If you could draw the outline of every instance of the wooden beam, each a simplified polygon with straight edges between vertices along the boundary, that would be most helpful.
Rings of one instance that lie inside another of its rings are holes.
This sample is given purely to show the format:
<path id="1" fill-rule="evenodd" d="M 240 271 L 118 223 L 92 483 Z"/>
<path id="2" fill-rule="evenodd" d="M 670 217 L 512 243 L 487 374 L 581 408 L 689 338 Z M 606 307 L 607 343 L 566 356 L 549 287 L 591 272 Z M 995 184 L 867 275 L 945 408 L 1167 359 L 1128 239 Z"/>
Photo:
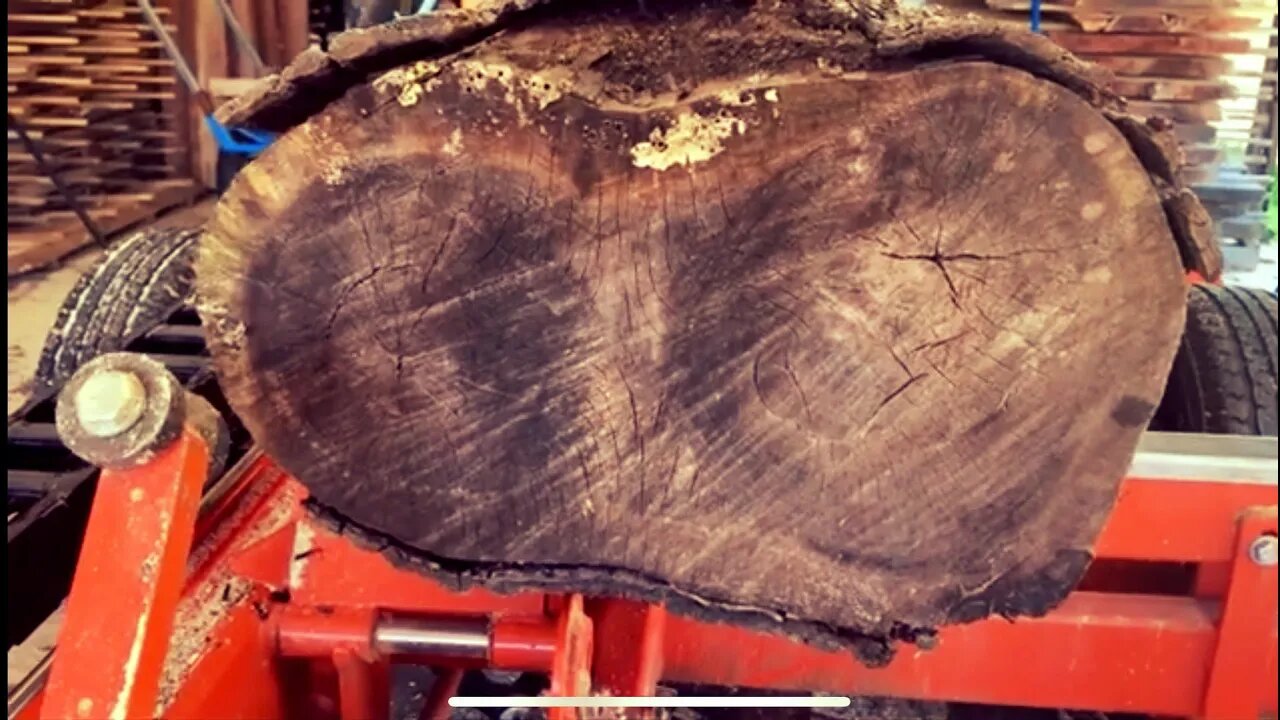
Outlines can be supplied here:
<path id="1" fill-rule="evenodd" d="M 195 32 L 193 40 L 193 60 L 194 70 L 202 87 L 208 89 L 211 78 L 226 77 L 230 74 L 229 34 L 214 2 L 192 3 L 191 22 Z M 218 149 L 215 141 L 205 128 L 202 114 L 198 106 L 192 102 L 189 118 L 192 129 L 192 166 L 195 179 L 209 189 L 216 187 Z"/>
<path id="2" fill-rule="evenodd" d="M 260 82 L 259 78 L 245 77 L 235 78 L 211 78 L 209 87 L 210 93 L 215 99 L 235 97 L 242 94 Z"/>

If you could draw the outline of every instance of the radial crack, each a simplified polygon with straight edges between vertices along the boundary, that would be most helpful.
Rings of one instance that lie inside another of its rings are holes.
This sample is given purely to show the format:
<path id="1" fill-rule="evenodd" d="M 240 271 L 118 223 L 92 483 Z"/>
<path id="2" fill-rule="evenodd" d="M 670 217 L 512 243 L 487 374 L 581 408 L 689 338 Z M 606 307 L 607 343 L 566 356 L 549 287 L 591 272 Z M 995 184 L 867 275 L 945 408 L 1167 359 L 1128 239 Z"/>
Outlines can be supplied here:
<path id="1" fill-rule="evenodd" d="M 960 258 L 969 259 L 962 255 L 944 255 L 939 252 L 924 254 L 907 254 L 891 252 L 883 252 L 882 255 L 894 259 L 927 261 L 939 269 L 948 287 L 951 301 L 958 309 L 960 306 L 958 289 L 945 265 L 945 261 Z"/>

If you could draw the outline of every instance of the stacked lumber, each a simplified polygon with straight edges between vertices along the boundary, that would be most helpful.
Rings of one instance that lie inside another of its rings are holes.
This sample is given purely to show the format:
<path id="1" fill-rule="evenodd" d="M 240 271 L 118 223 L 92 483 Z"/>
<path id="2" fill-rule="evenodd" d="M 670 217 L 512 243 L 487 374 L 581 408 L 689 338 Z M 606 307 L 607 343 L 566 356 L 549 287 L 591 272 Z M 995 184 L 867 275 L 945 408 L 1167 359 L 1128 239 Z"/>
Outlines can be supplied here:
<path id="1" fill-rule="evenodd" d="M 1217 138 L 1216 126 L 1227 117 L 1222 102 L 1236 97 L 1239 91 L 1235 59 L 1258 51 L 1247 35 L 1268 25 L 1274 16 L 1275 9 L 1255 0 L 1057 0 L 1041 4 L 1044 34 L 1068 50 L 1111 71 L 1115 76 L 1112 89 L 1128 100 L 1131 111 L 1138 115 L 1163 117 L 1174 122 L 1186 156 L 1182 177 L 1191 184 L 1215 179 L 1225 156 Z M 1029 23 L 1030 0 L 981 0 L 988 10 L 1002 13 L 1012 22 Z"/>
<path id="2" fill-rule="evenodd" d="M 1247 131 L 1240 129 L 1234 132 L 1244 135 L 1245 153 L 1244 164 L 1253 173 L 1261 175 L 1271 175 L 1276 168 L 1277 116 L 1277 19 L 1273 17 L 1267 50 L 1261 64 L 1261 80 Z"/>
<path id="3" fill-rule="evenodd" d="M 8 113 L 21 124 L 43 158 L 43 167 L 69 190 L 103 234 L 118 230 L 192 197 L 196 187 L 186 175 L 184 143 L 177 122 L 179 106 L 172 65 L 136 8 L 121 3 L 83 0 L 29 0 L 8 5 Z M 12 126 L 8 133 L 8 270 L 11 275 L 46 265 L 92 240 L 66 198 Z"/>
<path id="4" fill-rule="evenodd" d="M 1266 186 L 1265 170 L 1248 161 L 1272 141 L 1249 130 L 1256 122 L 1253 114 L 1274 107 L 1274 61 L 1264 71 L 1260 61 L 1268 53 L 1274 58 L 1274 45 L 1267 50 L 1267 29 L 1274 38 L 1275 5 L 1257 0 L 1054 0 L 1041 3 L 1042 32 L 1061 46 L 1114 73 L 1111 89 L 1126 99 L 1133 114 L 1171 120 L 1183 151 L 1182 179 L 1199 193 L 1223 242 L 1244 241 L 1245 229 L 1258 224 L 1257 214 Z M 944 0 L 943 4 L 1023 26 L 1030 25 L 1031 0 Z"/>

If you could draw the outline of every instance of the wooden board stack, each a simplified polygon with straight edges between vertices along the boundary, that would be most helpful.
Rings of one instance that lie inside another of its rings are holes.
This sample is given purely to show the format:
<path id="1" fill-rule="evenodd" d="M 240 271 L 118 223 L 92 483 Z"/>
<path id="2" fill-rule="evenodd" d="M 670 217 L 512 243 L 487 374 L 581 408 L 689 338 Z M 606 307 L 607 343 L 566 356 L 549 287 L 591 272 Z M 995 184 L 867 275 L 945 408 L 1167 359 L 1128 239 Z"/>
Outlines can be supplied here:
<path id="1" fill-rule="evenodd" d="M 1249 54 L 1253 49 L 1249 39 L 1240 34 L 1259 29 L 1270 20 L 1252 0 L 1065 0 L 1043 6 L 1044 10 L 1073 23 L 1079 29 L 1049 29 L 1046 34 L 1062 46 L 1115 72 L 1115 90 L 1127 98 L 1136 114 L 1166 117 L 1175 123 L 1186 153 L 1184 179 L 1191 183 L 1206 183 L 1216 178 L 1224 156 L 1213 124 L 1225 119 L 1222 101 L 1236 96 L 1238 85 L 1227 80 L 1235 71 L 1231 56 Z M 990 8 L 1015 9 L 1026 0 L 985 0 Z"/>
<path id="2" fill-rule="evenodd" d="M 1261 48 L 1256 40 L 1274 32 L 1275 4 L 1266 0 L 1047 0 L 1041 4 L 1041 30 L 1060 45 L 1111 70 L 1115 76 L 1114 89 L 1128 100 L 1130 109 L 1137 115 L 1159 116 L 1172 120 L 1184 152 L 1183 179 L 1195 189 L 1212 215 L 1224 240 L 1241 240 L 1241 228 L 1260 227 L 1256 214 L 1266 187 L 1268 171 L 1251 163 L 1246 170 L 1240 147 L 1249 158 L 1271 140 L 1252 133 L 1254 111 L 1274 113 L 1274 61 L 1258 80 L 1260 68 L 1240 67 L 1239 58 L 1276 50 Z M 1026 27 L 1030 24 L 1031 0 L 942 0 L 939 4 L 957 11 L 971 12 Z M 1246 119 L 1234 106 L 1248 106 Z"/>
<path id="3" fill-rule="evenodd" d="M 189 177 L 179 119 L 182 111 L 171 63 L 136 8 L 120 0 L 25 0 L 8 5 L 8 113 L 22 124 L 59 180 L 72 191 L 103 233 L 116 231 L 193 197 L 197 187 Z M 8 128 L 8 275 L 44 266 L 93 240 L 51 178 L 42 171 L 13 128 Z"/>

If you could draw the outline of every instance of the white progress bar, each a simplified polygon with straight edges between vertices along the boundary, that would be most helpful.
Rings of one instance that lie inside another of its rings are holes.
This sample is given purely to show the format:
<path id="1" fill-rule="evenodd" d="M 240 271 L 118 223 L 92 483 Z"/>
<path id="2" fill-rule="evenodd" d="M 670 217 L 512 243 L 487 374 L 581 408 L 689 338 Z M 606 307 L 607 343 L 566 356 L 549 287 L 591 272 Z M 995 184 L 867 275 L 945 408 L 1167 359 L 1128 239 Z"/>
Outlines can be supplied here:
<path id="1" fill-rule="evenodd" d="M 579 697 L 483 697 L 457 696 L 450 698 L 448 705 L 455 708 L 734 708 L 843 708 L 851 705 L 850 697 L 834 696 L 779 696 L 673 697 L 615 697 L 601 696 Z"/>

